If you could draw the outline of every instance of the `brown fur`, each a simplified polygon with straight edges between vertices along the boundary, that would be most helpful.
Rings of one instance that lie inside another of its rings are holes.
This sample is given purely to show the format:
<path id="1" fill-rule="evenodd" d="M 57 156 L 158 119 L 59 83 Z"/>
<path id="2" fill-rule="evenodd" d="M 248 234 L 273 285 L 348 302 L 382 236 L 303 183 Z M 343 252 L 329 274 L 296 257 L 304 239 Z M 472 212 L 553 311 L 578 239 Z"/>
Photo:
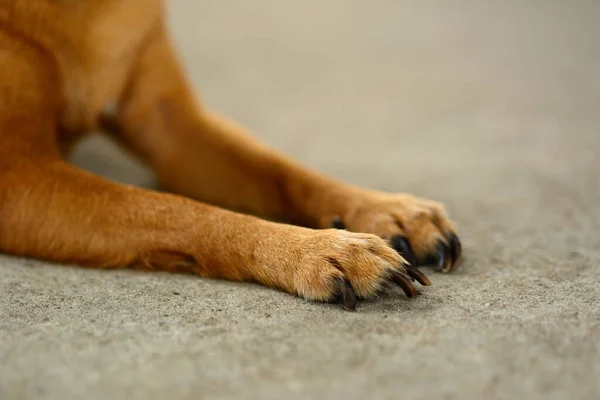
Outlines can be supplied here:
<path id="1" fill-rule="evenodd" d="M 454 230 L 441 205 L 407 195 L 381 193 L 347 185 L 307 169 L 257 142 L 241 127 L 199 104 L 191 91 L 174 52 L 164 21 L 163 4 L 158 0 L 97 0 L 75 1 L 53 0 L 0 0 L 0 252 L 102 268 L 137 267 L 193 272 L 205 277 L 259 282 L 309 299 L 329 300 L 339 294 L 336 277 L 347 279 L 358 296 L 368 297 L 376 293 L 389 276 L 406 271 L 403 258 L 383 240 L 399 234 L 406 236 L 419 259 L 435 251 L 439 241 L 446 242 Z M 177 195 L 160 193 L 107 181 L 68 164 L 63 158 L 75 142 L 87 132 L 101 127 L 151 166 L 164 186 Z M 351 231 L 328 229 L 337 215 Z M 238 212 L 295 223 L 304 227 L 276 223 Z"/>

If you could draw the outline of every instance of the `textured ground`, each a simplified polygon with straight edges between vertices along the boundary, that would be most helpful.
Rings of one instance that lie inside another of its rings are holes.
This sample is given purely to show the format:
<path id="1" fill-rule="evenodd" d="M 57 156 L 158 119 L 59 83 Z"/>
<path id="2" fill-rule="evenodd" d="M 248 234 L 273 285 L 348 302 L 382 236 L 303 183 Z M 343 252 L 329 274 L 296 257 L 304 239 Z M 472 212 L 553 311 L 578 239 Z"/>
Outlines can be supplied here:
<path id="1" fill-rule="evenodd" d="M 0 256 L 0 398 L 106 399 L 221 398 L 277 399 L 460 398 L 594 399 L 600 397 L 600 161 L 599 154 L 600 68 L 600 3 L 592 1 L 496 2 L 445 1 L 241 0 L 172 1 L 171 21 L 190 75 L 206 101 L 252 128 L 261 138 L 307 164 L 345 180 L 387 190 L 406 191 L 444 201 L 460 226 L 467 259 L 454 276 L 430 275 L 435 284 L 416 300 L 393 298 L 362 304 L 356 313 L 342 312 L 338 307 L 314 304 L 258 286 L 203 280 L 188 276 L 86 270 Z M 95 137 L 82 145 L 74 159 L 78 164 L 115 179 L 144 185 L 152 183 L 150 174 Z"/>

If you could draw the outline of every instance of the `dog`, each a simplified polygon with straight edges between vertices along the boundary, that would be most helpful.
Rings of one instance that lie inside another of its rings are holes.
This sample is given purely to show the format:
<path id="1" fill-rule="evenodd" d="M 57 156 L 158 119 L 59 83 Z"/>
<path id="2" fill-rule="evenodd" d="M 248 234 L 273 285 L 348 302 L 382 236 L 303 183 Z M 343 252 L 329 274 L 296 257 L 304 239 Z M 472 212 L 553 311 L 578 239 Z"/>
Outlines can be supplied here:
<path id="1" fill-rule="evenodd" d="M 430 280 L 416 267 L 433 262 L 442 273 L 453 270 L 461 258 L 462 247 L 455 226 L 440 203 L 405 194 L 385 193 L 344 183 L 304 167 L 255 140 L 244 128 L 210 110 L 192 93 L 166 26 L 164 4 L 159 0 L 0 0 L 0 251 L 7 254 L 99 268 L 135 268 L 193 273 L 202 277 L 254 282 L 314 301 L 341 303 L 346 309 L 355 310 L 358 300 L 375 296 L 390 285 L 399 285 L 409 298 L 418 293 L 413 282 L 429 286 Z M 168 194 L 112 182 L 68 164 L 66 157 L 75 143 L 89 131 L 101 129 L 149 165 Z"/>

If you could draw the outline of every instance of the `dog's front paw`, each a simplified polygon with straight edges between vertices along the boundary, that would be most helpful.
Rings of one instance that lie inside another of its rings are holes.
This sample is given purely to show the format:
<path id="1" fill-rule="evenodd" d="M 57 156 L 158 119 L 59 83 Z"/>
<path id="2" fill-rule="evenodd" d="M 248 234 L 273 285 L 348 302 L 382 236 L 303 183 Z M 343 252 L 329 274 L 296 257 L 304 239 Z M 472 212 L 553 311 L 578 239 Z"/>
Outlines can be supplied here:
<path id="1" fill-rule="evenodd" d="M 262 274 L 268 272 L 275 285 L 309 300 L 328 302 L 342 302 L 345 308 L 352 309 L 356 307 L 358 299 L 376 296 L 386 288 L 392 286 L 400 286 L 408 297 L 412 297 L 419 293 L 412 284 L 416 281 L 425 286 L 432 284 L 425 275 L 414 267 L 406 264 L 405 260 L 381 238 L 371 234 L 350 232 L 336 229 L 318 230 L 307 230 L 291 227 L 264 240 L 260 248 L 254 254 L 254 259 L 260 262 Z"/>
<path id="2" fill-rule="evenodd" d="M 365 232 L 375 234 L 384 239 L 408 261 L 413 266 L 436 264 L 438 270 L 442 272 L 449 272 L 456 267 L 461 257 L 462 247 L 453 222 L 448 218 L 444 206 L 440 203 L 418 198 L 409 194 L 390 194 L 378 192 L 365 191 L 355 193 L 348 198 L 348 205 L 342 215 L 331 216 L 331 226 L 356 232 Z"/>

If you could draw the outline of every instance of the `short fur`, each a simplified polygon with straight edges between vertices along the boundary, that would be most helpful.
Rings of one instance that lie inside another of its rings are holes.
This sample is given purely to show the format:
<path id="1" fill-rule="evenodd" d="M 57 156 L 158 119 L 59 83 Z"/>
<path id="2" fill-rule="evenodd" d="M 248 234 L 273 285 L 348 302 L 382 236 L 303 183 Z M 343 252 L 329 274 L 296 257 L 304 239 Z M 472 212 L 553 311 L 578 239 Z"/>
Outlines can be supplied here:
<path id="1" fill-rule="evenodd" d="M 405 237 L 415 255 L 413 263 L 457 242 L 454 227 L 440 204 L 404 194 L 389 194 L 351 186 L 305 168 L 253 139 L 243 128 L 213 112 L 197 101 L 182 71 L 165 24 L 163 3 L 158 0 L 0 0 L 0 251 L 11 254 L 102 268 L 138 267 L 195 273 L 204 277 L 257 282 L 314 300 L 328 301 L 347 296 L 340 282 L 348 282 L 359 298 L 375 295 L 385 283 L 409 272 L 405 260 L 387 244 L 396 237 Z M 66 163 L 65 155 L 86 132 L 102 128 L 148 164 L 171 195 L 111 182 Z M 461 252 L 454 246 L 440 265 L 446 272 L 455 265 Z M 335 218 L 348 230 L 330 229 Z M 303 226 L 270 222 L 266 219 L 284 221 Z"/>

